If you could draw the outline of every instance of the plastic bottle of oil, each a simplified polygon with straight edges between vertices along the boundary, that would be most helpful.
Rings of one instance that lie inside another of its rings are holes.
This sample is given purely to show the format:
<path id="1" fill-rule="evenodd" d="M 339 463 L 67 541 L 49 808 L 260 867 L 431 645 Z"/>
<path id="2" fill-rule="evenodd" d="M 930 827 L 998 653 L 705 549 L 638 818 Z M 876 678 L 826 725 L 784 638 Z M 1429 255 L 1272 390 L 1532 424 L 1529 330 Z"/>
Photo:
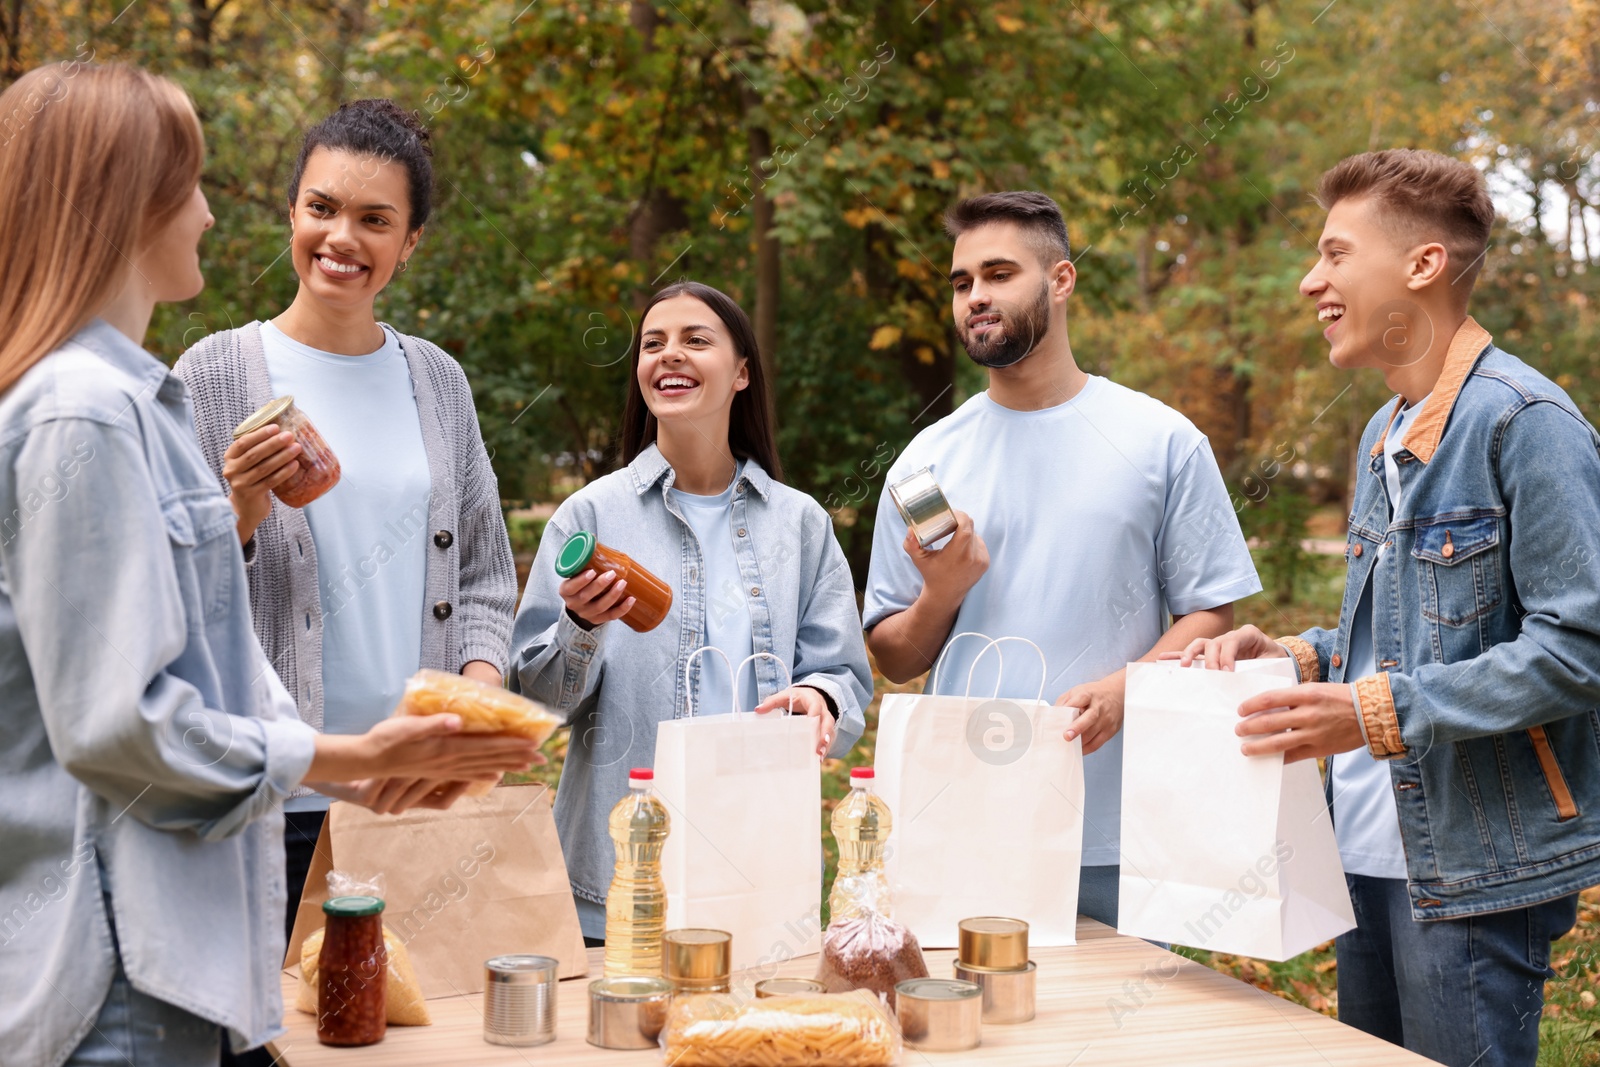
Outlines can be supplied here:
<path id="1" fill-rule="evenodd" d="M 851 793 L 834 808 L 830 822 L 839 852 L 838 872 L 830 894 L 830 923 L 856 917 L 870 910 L 889 918 L 891 909 L 888 883 L 884 869 L 885 846 L 892 828 L 892 817 L 888 806 L 874 791 L 874 771 L 870 768 L 858 767 L 851 770 Z"/>
<path id="2" fill-rule="evenodd" d="M 662 976 L 663 966 L 662 949 L 666 908 L 666 900 L 660 864 L 663 847 L 670 828 L 668 811 L 653 791 L 653 770 L 637 768 L 630 771 L 630 791 L 609 813 L 609 832 L 615 847 L 615 871 L 606 900 L 606 936 L 604 970 L 606 977 L 631 975 Z"/>

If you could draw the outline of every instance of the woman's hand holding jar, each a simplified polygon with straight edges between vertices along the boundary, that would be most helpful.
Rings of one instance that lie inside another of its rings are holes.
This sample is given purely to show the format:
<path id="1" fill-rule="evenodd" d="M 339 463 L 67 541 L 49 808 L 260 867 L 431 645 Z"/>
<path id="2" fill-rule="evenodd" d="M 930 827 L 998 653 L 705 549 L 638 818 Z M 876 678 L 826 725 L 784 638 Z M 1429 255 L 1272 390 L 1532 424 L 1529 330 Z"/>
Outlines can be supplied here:
<path id="1" fill-rule="evenodd" d="M 260 524 L 270 512 L 273 489 L 287 482 L 298 473 L 301 448 L 293 433 L 282 429 L 276 424 L 268 424 L 235 439 L 224 454 L 223 473 L 230 487 L 230 501 L 236 514 L 240 544 L 247 544 Z"/>

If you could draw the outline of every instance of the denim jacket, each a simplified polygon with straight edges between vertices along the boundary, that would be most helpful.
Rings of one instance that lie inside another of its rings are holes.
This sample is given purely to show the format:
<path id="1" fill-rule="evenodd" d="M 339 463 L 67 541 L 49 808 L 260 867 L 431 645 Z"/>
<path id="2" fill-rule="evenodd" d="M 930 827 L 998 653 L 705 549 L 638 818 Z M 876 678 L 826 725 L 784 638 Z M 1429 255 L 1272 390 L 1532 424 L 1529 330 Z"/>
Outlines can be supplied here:
<path id="1" fill-rule="evenodd" d="M 511 688 L 541 700 L 573 727 L 554 809 L 572 888 L 578 897 L 603 904 L 614 870 L 614 850 L 606 827 L 610 809 L 627 792 L 630 767 L 652 767 L 657 724 L 685 714 L 686 688 L 682 664 L 705 641 L 707 600 L 703 555 L 698 539 L 669 492 L 676 475 L 654 444 L 627 466 L 586 486 L 558 508 L 543 533 L 514 627 Z M 839 715 L 831 756 L 843 756 L 863 734 L 872 684 L 851 575 L 827 514 L 811 497 L 775 481 L 752 458 L 736 478 L 731 530 L 751 616 L 753 651 L 774 653 L 792 670 L 793 681 L 825 692 Z M 554 563 L 568 537 L 582 529 L 626 554 L 673 587 L 673 606 L 662 624 L 642 635 L 615 621 L 586 631 L 564 610 Z M 784 688 L 784 675 L 771 659 L 755 660 L 758 694 L 763 699 Z"/>
<path id="2" fill-rule="evenodd" d="M 234 516 L 195 440 L 186 388 L 162 364 L 98 319 L 28 370 L 0 399 L 0 1005 L 0 1064 L 52 1067 L 64 1061 L 91 1028 L 112 981 L 118 955 L 134 988 L 229 1029 L 238 1048 L 282 1033 L 279 969 L 284 953 L 285 884 L 280 803 L 309 769 L 316 739 L 264 658 L 253 628 Z"/>
<path id="3" fill-rule="evenodd" d="M 1415 919 L 1452 918 L 1530 905 L 1600 884 L 1600 438 L 1560 387 L 1493 344 L 1488 333 L 1469 317 L 1456 333 L 1432 397 L 1406 433 L 1396 458 L 1402 487 L 1400 511 L 1392 515 L 1384 487 L 1382 444 L 1400 401 L 1378 411 L 1365 430 L 1349 530 L 1347 581 L 1338 630 L 1315 629 L 1282 642 L 1296 658 L 1303 681 L 1352 682 L 1364 735 L 1373 757 L 1389 761 Z M 1344 674 L 1352 621 L 1366 582 L 1372 582 L 1375 675 L 1351 680 Z"/>

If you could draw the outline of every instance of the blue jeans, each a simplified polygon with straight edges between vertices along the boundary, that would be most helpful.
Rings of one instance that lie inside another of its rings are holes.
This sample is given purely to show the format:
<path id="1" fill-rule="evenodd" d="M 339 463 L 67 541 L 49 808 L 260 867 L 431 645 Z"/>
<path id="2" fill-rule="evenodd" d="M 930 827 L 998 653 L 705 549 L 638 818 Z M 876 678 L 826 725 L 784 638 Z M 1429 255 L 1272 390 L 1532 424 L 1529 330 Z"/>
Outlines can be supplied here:
<path id="1" fill-rule="evenodd" d="M 1575 894 L 1520 909 L 1458 919 L 1419 922 L 1412 919 L 1406 880 L 1346 875 L 1358 928 L 1336 939 L 1339 1020 L 1365 1032 L 1452 1067 L 1534 1067 L 1537 1059 L 1539 1026 L 1552 942 L 1574 926 L 1579 898 Z"/>
<path id="2" fill-rule="evenodd" d="M 1120 881 L 1120 864 L 1081 866 L 1077 911 L 1080 915 L 1093 919 L 1116 929 L 1117 925 Z"/>
<path id="3" fill-rule="evenodd" d="M 66 1067 L 217 1067 L 223 1039 L 220 1027 L 180 1008 L 148 996 L 131 987 L 119 961 L 112 985 L 92 1030 L 66 1062 Z"/>

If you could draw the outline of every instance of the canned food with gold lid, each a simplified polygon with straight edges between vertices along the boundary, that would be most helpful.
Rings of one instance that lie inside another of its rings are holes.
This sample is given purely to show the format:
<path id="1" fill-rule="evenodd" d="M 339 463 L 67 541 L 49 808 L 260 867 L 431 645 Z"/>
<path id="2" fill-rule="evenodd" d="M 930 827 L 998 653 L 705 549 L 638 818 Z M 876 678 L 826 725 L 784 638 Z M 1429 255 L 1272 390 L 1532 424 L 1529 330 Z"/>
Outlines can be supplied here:
<path id="1" fill-rule="evenodd" d="M 977 968 L 999 970 L 1025 967 L 1029 962 L 1028 923 L 1020 919 L 987 916 L 964 919 L 958 925 L 958 958 L 963 964 Z"/>

